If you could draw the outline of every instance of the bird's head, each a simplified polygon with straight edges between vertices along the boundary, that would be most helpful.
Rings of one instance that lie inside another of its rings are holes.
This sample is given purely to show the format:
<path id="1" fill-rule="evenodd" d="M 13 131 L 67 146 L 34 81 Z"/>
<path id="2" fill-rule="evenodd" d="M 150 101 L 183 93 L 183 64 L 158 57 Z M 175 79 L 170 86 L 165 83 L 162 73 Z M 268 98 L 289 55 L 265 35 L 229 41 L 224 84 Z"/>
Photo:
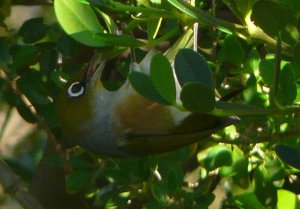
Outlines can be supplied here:
<path id="1" fill-rule="evenodd" d="M 99 64 L 99 54 L 93 56 L 88 66 L 84 66 L 71 80 L 69 80 L 59 96 L 56 109 L 58 121 L 63 133 L 64 140 L 71 145 L 77 144 L 80 139 L 88 137 L 88 133 L 90 132 L 91 126 L 94 122 L 96 117 L 95 110 L 96 100 L 104 99 L 106 91 L 104 88 L 100 79 L 101 73 L 104 63 L 104 62 Z"/>

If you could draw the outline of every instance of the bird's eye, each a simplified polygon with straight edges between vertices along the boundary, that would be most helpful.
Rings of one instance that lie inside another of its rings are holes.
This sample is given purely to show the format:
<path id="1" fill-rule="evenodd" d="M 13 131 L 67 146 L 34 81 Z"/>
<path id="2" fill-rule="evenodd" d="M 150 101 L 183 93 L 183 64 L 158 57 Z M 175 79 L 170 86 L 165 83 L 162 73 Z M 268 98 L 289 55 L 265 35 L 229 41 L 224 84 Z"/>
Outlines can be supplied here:
<path id="1" fill-rule="evenodd" d="M 68 93 L 69 97 L 74 98 L 78 97 L 83 95 L 85 90 L 83 85 L 79 82 L 75 82 L 71 84 L 68 89 Z"/>

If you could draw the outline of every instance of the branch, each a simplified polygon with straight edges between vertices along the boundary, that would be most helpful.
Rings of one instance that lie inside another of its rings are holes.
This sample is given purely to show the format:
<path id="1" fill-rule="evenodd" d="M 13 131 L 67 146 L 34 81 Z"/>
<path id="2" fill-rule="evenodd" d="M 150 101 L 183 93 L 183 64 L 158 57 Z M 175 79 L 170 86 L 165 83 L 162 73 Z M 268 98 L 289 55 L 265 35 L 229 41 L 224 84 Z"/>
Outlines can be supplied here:
<path id="1" fill-rule="evenodd" d="M 5 193 L 12 195 L 24 208 L 25 209 L 44 209 L 44 208 L 35 198 L 28 190 L 28 189 L 23 186 L 19 177 L 15 175 L 4 161 L 2 158 L 0 161 L 0 182 L 2 185 Z"/>

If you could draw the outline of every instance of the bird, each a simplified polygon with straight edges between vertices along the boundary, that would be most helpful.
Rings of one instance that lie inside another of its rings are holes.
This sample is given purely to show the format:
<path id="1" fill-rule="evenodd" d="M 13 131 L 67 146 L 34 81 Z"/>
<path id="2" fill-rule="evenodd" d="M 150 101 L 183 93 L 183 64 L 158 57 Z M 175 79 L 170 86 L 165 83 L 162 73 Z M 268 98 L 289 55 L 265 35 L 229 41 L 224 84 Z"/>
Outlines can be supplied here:
<path id="1" fill-rule="evenodd" d="M 138 93 L 132 86 L 128 80 L 116 91 L 110 91 L 105 88 L 100 78 L 106 63 L 100 53 L 96 53 L 90 62 L 86 69 L 81 70 L 78 75 L 71 79 L 63 90 L 59 97 L 57 104 L 57 115 L 58 123 L 61 129 L 63 139 L 73 146 L 79 146 L 87 150 L 102 156 L 114 157 L 131 156 L 140 156 L 158 154 L 172 151 L 185 146 L 196 143 L 206 138 L 217 131 L 227 126 L 234 124 L 238 120 L 234 117 L 220 117 L 212 115 L 195 113 L 184 111 L 169 105 L 159 104 L 146 98 Z M 139 64 L 133 60 L 130 66 L 130 70 L 135 70 L 149 75 L 151 58 L 157 53 L 155 50 L 150 50 Z M 177 81 L 177 98 L 180 92 L 180 88 Z"/>

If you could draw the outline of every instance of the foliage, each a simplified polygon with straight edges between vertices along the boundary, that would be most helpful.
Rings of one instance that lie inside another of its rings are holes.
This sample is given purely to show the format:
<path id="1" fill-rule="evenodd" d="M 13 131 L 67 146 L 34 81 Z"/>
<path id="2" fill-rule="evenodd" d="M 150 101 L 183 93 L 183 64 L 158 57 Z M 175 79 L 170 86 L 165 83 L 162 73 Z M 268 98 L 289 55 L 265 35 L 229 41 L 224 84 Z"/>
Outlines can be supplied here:
<path id="1" fill-rule="evenodd" d="M 127 76 L 133 87 L 142 95 L 153 101 L 193 112 L 224 116 L 238 115 L 241 119 L 241 123 L 228 127 L 207 139 L 207 143 L 200 144 L 196 150 L 194 146 L 186 147 L 167 154 L 135 158 L 117 159 L 96 156 L 92 153 L 79 149 L 69 153 L 69 161 L 72 171 L 67 173 L 66 190 L 71 193 L 80 192 L 93 206 L 101 208 L 166 208 L 203 209 L 208 207 L 219 193 L 214 192 L 216 188 L 222 187 L 226 195 L 222 203 L 222 208 L 299 208 L 299 201 L 296 197 L 299 193 L 300 150 L 299 125 L 300 80 L 299 7 L 298 0 L 222 0 L 215 1 L 199 0 L 190 5 L 186 1 L 176 0 L 161 1 L 157 0 L 142 1 L 92 0 L 56 0 L 50 6 L 55 12 L 57 19 L 54 23 L 46 23 L 42 17 L 28 19 L 17 32 L 9 31 L 4 22 L 0 27 L 0 99 L 2 108 L 6 105 L 16 108 L 21 116 L 29 123 L 36 123 L 50 135 L 60 136 L 60 132 L 55 117 L 55 103 L 64 83 L 83 67 L 96 47 L 100 47 L 112 60 L 130 47 L 136 49 L 136 56 L 138 60 L 146 54 L 137 47 L 154 47 L 167 42 L 169 50 L 166 56 L 158 53 L 150 62 L 150 76 L 139 72 L 128 72 L 129 59 L 122 59 L 117 67 L 121 74 Z M 0 9 L 1 21 L 10 15 L 8 11 L 17 1 L 4 1 Z M 195 23 L 199 23 L 197 52 L 192 50 L 193 36 L 192 29 Z M 180 101 L 176 100 L 176 86 L 172 70 L 173 62 L 178 81 L 181 86 Z M 118 82 L 107 81 L 106 86 L 113 88 L 120 86 Z M 16 161 L 11 167 L 15 167 L 22 162 Z"/>

